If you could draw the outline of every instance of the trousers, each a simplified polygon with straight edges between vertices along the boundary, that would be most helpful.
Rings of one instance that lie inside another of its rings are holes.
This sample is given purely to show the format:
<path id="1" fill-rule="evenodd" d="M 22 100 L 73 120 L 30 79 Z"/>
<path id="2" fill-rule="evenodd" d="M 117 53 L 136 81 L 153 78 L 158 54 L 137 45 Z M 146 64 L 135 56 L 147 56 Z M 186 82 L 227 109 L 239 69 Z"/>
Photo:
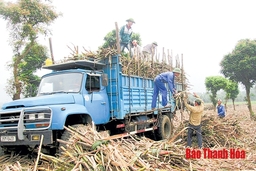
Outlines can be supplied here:
<path id="1" fill-rule="evenodd" d="M 167 104 L 167 90 L 165 86 L 165 83 L 161 81 L 160 77 L 156 77 L 154 81 L 154 88 L 152 100 L 151 108 L 156 108 L 156 104 L 158 95 L 159 95 L 159 91 L 161 92 L 162 96 L 162 106 L 166 106 Z"/>
<path id="2" fill-rule="evenodd" d="M 130 43 L 120 43 L 120 48 L 122 53 L 125 49 L 126 48 L 129 52 L 130 54 L 131 48 Z"/>
<path id="3" fill-rule="evenodd" d="M 202 148 L 202 139 L 201 128 L 201 124 L 197 126 L 196 126 L 189 124 L 187 139 L 187 146 L 191 147 L 193 132 L 196 131 L 196 133 L 198 145 L 199 148 Z"/>

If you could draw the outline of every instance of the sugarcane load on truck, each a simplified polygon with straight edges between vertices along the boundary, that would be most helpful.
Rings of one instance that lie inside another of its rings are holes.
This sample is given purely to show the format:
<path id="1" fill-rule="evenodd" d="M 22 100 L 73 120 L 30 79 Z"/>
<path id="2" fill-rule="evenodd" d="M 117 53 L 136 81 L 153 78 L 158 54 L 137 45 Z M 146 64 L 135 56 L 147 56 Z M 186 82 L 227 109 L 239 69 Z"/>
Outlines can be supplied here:
<path id="1" fill-rule="evenodd" d="M 42 77 L 36 97 L 20 99 L 4 104 L 0 113 L 0 135 L 1 137 L 0 146 L 6 151 L 26 146 L 32 148 L 39 145 L 41 136 L 44 135 L 43 143 L 45 147 L 51 149 L 60 145 L 57 139 L 66 141 L 68 137 L 68 132 L 63 128 L 69 126 L 78 127 L 94 123 L 98 131 L 107 130 L 112 135 L 119 134 L 123 136 L 128 136 L 132 134 L 143 133 L 152 135 L 152 138 L 159 139 L 171 138 L 172 132 L 172 128 L 171 119 L 175 110 L 175 101 L 171 93 L 167 88 L 167 100 L 172 107 L 166 108 L 162 105 L 160 94 L 157 100 L 156 110 L 151 110 L 151 106 L 154 81 L 153 82 L 154 73 L 148 72 L 149 79 L 143 70 L 141 73 L 145 76 L 130 74 L 132 65 L 136 67 L 137 63 L 132 61 L 133 59 L 124 58 L 119 55 L 110 55 L 97 60 L 89 58 L 68 60 L 65 62 L 42 67 L 53 71 L 43 76 Z M 182 84 L 176 83 L 177 91 L 181 90 Z M 141 70 L 147 67 L 142 65 Z"/>

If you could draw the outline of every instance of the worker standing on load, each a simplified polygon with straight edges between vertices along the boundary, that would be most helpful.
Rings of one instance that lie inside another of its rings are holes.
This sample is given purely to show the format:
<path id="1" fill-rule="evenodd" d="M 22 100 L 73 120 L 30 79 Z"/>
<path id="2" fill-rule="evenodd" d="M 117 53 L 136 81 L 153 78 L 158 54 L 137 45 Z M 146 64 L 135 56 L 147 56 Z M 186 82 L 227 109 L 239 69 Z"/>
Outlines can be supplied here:
<path id="1" fill-rule="evenodd" d="M 165 82 L 166 84 L 167 82 L 169 89 L 173 95 L 176 93 L 175 81 L 175 77 L 176 77 L 180 76 L 181 72 L 182 71 L 178 68 L 176 68 L 171 72 L 166 72 L 162 73 L 155 77 L 154 82 L 154 88 L 152 102 L 151 107 L 153 111 L 156 107 L 156 103 L 159 92 L 160 91 L 162 95 L 162 106 L 166 107 L 171 107 L 171 105 L 168 105 L 167 102 L 167 90 L 165 86 Z"/>
<path id="2" fill-rule="evenodd" d="M 126 20 L 127 22 L 127 24 L 121 27 L 119 34 L 120 34 L 120 44 L 121 52 L 123 52 L 126 47 L 130 53 L 131 49 L 131 44 L 130 46 L 131 41 L 132 31 L 132 26 L 134 22 L 135 24 L 135 21 L 131 18 Z"/>

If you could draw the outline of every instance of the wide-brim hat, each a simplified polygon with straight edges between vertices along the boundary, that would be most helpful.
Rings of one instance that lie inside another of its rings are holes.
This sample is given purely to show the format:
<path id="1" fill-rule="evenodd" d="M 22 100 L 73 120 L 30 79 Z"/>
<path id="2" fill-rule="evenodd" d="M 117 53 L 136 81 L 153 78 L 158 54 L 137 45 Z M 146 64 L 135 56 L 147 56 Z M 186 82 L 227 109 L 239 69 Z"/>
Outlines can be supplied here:
<path id="1" fill-rule="evenodd" d="M 174 73 L 178 73 L 181 74 L 181 72 L 180 68 L 174 68 L 173 71 Z"/>
<path id="2" fill-rule="evenodd" d="M 157 46 L 158 46 L 157 42 L 155 41 L 151 44 L 153 44 Z"/>
<path id="3" fill-rule="evenodd" d="M 196 97 L 195 102 L 197 102 L 198 105 L 202 104 L 201 103 L 201 101 L 198 97 L 197 99 Z"/>
<path id="4" fill-rule="evenodd" d="M 125 21 L 130 22 L 136 23 L 135 22 L 133 18 L 132 18 L 130 18 Z"/>

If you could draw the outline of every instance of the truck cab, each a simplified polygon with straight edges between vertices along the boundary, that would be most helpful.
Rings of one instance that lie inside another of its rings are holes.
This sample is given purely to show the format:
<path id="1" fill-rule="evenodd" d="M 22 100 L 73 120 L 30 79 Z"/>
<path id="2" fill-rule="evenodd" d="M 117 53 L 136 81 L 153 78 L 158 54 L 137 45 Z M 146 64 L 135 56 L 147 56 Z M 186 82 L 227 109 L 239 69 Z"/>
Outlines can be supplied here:
<path id="1" fill-rule="evenodd" d="M 90 66 L 91 63 L 83 61 L 75 66 L 81 64 L 85 65 L 84 69 L 79 69 L 82 67 L 77 67 L 69 65 L 56 65 L 47 68 L 52 70 L 52 72 L 43 76 L 40 83 L 37 96 L 35 97 L 21 99 L 10 102 L 3 105 L 0 111 L 0 145 L 5 149 L 22 146 L 28 146 L 32 148 L 39 144 L 41 136 L 44 135 L 43 144 L 55 146 L 58 144 L 56 140 L 60 138 L 65 126 L 77 124 L 87 124 L 93 121 L 95 125 L 105 124 L 110 121 L 109 104 L 109 100 L 106 91 L 106 84 L 104 87 L 103 82 L 102 75 L 104 75 L 102 71 L 93 71 Z"/>

